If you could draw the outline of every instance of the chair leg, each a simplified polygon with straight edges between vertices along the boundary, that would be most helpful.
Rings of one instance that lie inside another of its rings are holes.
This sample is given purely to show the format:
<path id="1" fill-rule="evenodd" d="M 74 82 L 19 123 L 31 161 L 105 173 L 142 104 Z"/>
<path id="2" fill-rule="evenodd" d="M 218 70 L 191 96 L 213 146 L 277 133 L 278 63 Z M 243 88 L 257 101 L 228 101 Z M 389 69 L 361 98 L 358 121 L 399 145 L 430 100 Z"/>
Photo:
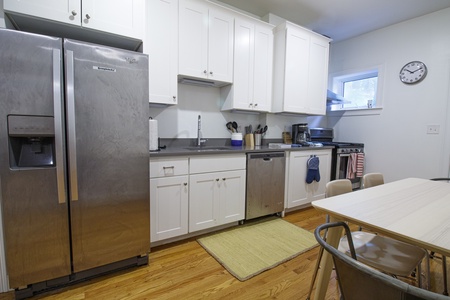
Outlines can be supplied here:
<path id="1" fill-rule="evenodd" d="M 443 294 L 448 296 L 449 295 L 448 291 L 447 274 L 446 256 L 442 255 L 442 259 L 443 273 L 444 289 Z"/>
<path id="2" fill-rule="evenodd" d="M 310 300 L 315 282 L 320 266 L 321 259 L 323 255 L 324 249 L 323 247 L 320 247 L 316 264 L 314 272 L 310 285 L 310 287 L 306 300 Z"/>

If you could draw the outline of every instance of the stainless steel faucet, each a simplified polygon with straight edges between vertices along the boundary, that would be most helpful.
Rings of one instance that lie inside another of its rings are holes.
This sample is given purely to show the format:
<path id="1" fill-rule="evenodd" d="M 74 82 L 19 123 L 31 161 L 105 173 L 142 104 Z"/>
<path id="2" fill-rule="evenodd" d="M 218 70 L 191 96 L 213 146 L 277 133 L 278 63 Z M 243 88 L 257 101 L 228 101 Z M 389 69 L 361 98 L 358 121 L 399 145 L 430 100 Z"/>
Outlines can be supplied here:
<path id="1" fill-rule="evenodd" d="M 201 117 L 199 114 L 198 119 L 198 123 L 197 140 L 197 146 L 202 146 L 206 141 L 206 139 L 202 139 L 201 136 L 202 138 L 201 125 Z"/>

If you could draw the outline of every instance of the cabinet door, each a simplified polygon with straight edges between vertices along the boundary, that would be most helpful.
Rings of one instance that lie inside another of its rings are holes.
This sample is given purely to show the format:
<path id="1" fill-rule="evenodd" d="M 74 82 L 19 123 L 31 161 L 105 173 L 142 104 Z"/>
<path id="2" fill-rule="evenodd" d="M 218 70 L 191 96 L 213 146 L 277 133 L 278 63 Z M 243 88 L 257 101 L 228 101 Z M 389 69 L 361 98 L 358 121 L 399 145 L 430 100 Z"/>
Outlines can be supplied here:
<path id="1" fill-rule="evenodd" d="M 37 17 L 79 26 L 81 23 L 81 0 L 4 0 L 3 3 L 5 11 L 10 11 Z"/>
<path id="2" fill-rule="evenodd" d="M 319 151 L 301 151 L 291 152 L 290 157 L 288 179 L 288 195 L 287 193 L 288 201 L 287 206 L 290 208 L 310 203 L 312 201 L 324 198 L 325 196 L 325 191 L 326 183 L 330 181 L 331 159 L 331 150 Z M 307 162 L 311 155 L 316 155 L 319 159 L 319 170 L 321 178 L 319 182 L 314 181 L 310 184 L 306 183 L 307 167 Z"/>
<path id="3" fill-rule="evenodd" d="M 168 104 L 177 104 L 177 83 L 178 61 L 178 0 L 153 0 L 147 2 L 147 31 L 144 43 L 144 53 L 149 54 L 149 71 L 149 101 L 151 103 Z"/>
<path id="4" fill-rule="evenodd" d="M 207 78 L 208 66 L 208 60 L 207 56 L 208 46 L 208 7 L 204 4 L 196 1 L 184 0 L 180 0 L 179 5 L 179 74 L 201 78 Z"/>
<path id="5" fill-rule="evenodd" d="M 188 233 L 188 175 L 184 176 L 180 176 L 164 178 L 154 178 L 150 180 L 150 222 L 151 242 L 157 241 L 186 234 Z"/>
<path id="6" fill-rule="evenodd" d="M 307 190 L 310 196 L 310 202 L 316 200 L 325 198 L 326 184 L 330 181 L 331 167 L 331 149 L 326 151 L 318 151 L 313 154 L 319 157 L 319 170 L 321 177 L 320 182 L 314 182 L 307 187 Z"/>
<path id="7" fill-rule="evenodd" d="M 217 173 L 207 173 L 203 174 L 190 175 L 189 204 L 189 232 L 192 232 L 208 228 L 213 227 L 219 224 L 218 215 L 219 217 L 219 189 L 218 187 L 220 179 Z"/>
<path id="8" fill-rule="evenodd" d="M 326 115 L 326 95 L 328 72 L 329 50 L 329 41 L 315 36 L 311 36 L 310 49 L 309 71 L 308 90 L 308 95 L 305 100 L 308 102 L 307 105 L 309 113 L 317 115 Z"/>
<path id="9" fill-rule="evenodd" d="M 143 39 L 145 30 L 145 0 L 83 0 L 82 13 L 82 26 L 93 29 L 112 33 L 138 39 Z"/>
<path id="10" fill-rule="evenodd" d="M 246 170 L 240 170 L 236 171 L 223 172 L 218 174 L 220 183 L 219 186 L 220 190 L 219 195 L 220 201 L 220 214 L 219 221 L 220 225 L 242 220 L 245 218 L 245 196 L 246 174 Z"/>
<path id="11" fill-rule="evenodd" d="M 296 28 L 288 27 L 286 39 L 286 54 L 285 77 L 284 111 L 298 113 L 305 113 L 307 109 L 307 104 L 306 100 L 307 94 L 309 65 L 308 67 L 309 57 L 309 34 Z"/>
<path id="12" fill-rule="evenodd" d="M 255 29 L 254 48 L 254 65 L 253 96 L 254 110 L 269 112 L 271 110 L 272 88 L 272 76 L 273 54 L 273 35 L 272 28 L 259 25 L 256 25 Z"/>
<path id="13" fill-rule="evenodd" d="M 234 60 L 234 74 L 233 87 L 234 91 L 233 104 L 233 109 L 243 109 L 248 110 L 253 109 L 254 63 L 254 38 L 255 26 L 251 22 L 240 19 L 235 19 L 235 42 L 234 49 L 235 47 Z"/>
<path id="14" fill-rule="evenodd" d="M 233 79 L 233 41 L 234 19 L 232 15 L 216 9 L 209 9 L 209 23 L 208 46 L 208 78 L 213 80 L 232 83 Z"/>

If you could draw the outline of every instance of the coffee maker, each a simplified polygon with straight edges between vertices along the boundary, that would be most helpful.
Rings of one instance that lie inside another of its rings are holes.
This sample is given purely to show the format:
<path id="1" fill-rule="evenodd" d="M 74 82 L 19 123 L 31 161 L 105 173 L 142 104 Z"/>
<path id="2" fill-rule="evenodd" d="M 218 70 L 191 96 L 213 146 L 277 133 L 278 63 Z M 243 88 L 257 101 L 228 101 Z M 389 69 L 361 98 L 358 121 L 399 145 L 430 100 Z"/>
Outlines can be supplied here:
<path id="1" fill-rule="evenodd" d="M 309 129 L 307 123 L 301 123 L 299 124 L 293 124 L 292 127 L 292 144 L 308 145 L 311 141 Z"/>

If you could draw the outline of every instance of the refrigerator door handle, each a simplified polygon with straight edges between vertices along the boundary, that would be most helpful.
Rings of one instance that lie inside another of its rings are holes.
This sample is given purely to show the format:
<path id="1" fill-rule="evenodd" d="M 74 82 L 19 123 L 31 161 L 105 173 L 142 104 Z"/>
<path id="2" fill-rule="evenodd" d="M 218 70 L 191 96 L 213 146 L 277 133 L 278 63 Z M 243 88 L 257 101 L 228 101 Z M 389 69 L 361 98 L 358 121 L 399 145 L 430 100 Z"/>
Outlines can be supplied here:
<path id="1" fill-rule="evenodd" d="M 56 165 L 57 185 L 58 203 L 62 204 L 66 202 L 64 171 L 63 143 L 63 126 L 62 113 L 61 80 L 61 49 L 53 49 L 53 89 L 54 111 L 55 142 L 55 153 Z"/>
<path id="2" fill-rule="evenodd" d="M 77 168 L 76 145 L 75 110 L 74 80 L 74 62 L 73 51 L 66 50 L 66 81 L 67 79 L 66 85 L 67 109 L 68 113 L 67 117 L 68 131 L 68 143 L 69 165 L 70 174 L 69 174 L 71 197 L 71 201 L 78 201 L 78 189 Z"/>

